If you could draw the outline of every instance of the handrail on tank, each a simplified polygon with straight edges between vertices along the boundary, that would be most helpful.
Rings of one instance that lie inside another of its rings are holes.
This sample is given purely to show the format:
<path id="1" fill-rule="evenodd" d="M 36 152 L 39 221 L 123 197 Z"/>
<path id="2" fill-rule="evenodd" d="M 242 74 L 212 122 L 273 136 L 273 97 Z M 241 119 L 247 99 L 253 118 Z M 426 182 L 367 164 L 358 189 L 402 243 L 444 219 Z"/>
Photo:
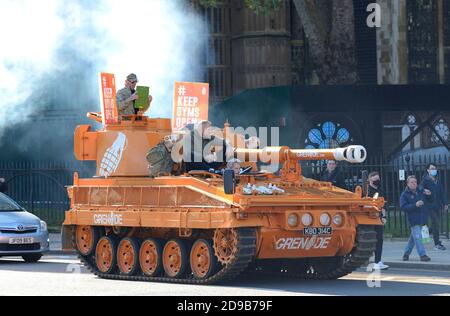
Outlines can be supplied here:
<path id="1" fill-rule="evenodd" d="M 140 112 L 138 114 L 134 115 L 125 115 L 121 116 L 121 119 L 125 121 L 138 122 L 140 122 L 148 120 L 148 117 L 145 116 L 144 113 Z M 95 121 L 99 123 L 103 123 L 103 117 L 102 113 L 98 112 L 88 112 L 87 115 L 88 118 Z"/>
<path id="2" fill-rule="evenodd" d="M 345 161 L 351 163 L 363 163 L 367 157 L 367 152 L 364 146 L 354 145 L 343 148 L 331 149 L 291 149 L 288 147 L 267 147 L 263 149 L 251 149 L 241 148 L 235 149 L 235 157 L 243 161 L 254 162 L 262 161 L 266 163 L 272 163 L 274 162 L 283 163 L 288 160 L 293 161 L 307 161 L 328 160 Z"/>
<path id="3" fill-rule="evenodd" d="M 99 123 L 102 123 L 102 118 L 103 120 L 102 114 L 98 112 L 88 112 L 87 115 L 88 118 L 95 121 Z"/>

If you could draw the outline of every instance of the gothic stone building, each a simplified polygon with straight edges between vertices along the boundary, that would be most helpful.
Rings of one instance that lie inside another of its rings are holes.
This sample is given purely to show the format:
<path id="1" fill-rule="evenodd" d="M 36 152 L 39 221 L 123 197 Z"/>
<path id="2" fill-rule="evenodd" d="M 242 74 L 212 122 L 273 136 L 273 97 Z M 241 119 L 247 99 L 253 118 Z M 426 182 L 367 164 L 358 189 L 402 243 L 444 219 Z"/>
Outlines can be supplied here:
<path id="1" fill-rule="evenodd" d="M 206 81 L 211 84 L 212 102 L 218 106 L 227 106 L 236 96 L 253 89 L 290 86 L 292 89 L 319 84 L 309 57 L 308 42 L 304 34 L 301 21 L 291 0 L 284 0 L 279 11 L 268 15 L 257 15 L 247 8 L 242 0 L 224 0 L 215 8 L 199 9 L 204 16 L 209 30 L 209 45 L 205 53 Z M 367 6 L 374 0 L 354 0 L 356 50 L 360 85 L 437 85 L 450 84 L 450 1 L 440 0 L 378 0 L 382 13 L 381 28 L 367 28 Z M 422 108 L 405 106 L 403 110 L 387 111 L 347 112 L 344 105 L 337 111 L 330 103 L 330 111 L 314 112 L 315 106 L 313 101 L 306 110 L 303 106 L 299 115 L 300 119 L 287 126 L 293 132 L 296 145 L 315 148 L 336 146 L 358 141 L 371 144 L 372 151 L 390 152 L 404 140 L 427 119 L 429 110 L 426 103 Z M 429 128 L 425 128 L 409 143 L 403 148 L 404 152 L 422 150 L 437 150 L 442 147 L 441 141 Z M 432 125 L 445 142 L 450 141 L 449 129 L 450 113 L 443 111 L 433 119 Z M 292 98 L 293 113 L 301 101 Z M 286 122 L 282 116 L 278 121 Z M 382 102 L 383 92 L 379 93 Z M 379 125 L 374 127 L 374 120 Z"/>

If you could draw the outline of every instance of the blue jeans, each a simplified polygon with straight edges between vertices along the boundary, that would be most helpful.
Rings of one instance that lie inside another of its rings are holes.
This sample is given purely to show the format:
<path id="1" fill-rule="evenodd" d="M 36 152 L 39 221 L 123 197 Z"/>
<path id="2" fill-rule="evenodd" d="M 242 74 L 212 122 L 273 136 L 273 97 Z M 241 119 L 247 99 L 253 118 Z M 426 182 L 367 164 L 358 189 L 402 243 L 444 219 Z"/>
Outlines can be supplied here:
<path id="1" fill-rule="evenodd" d="M 422 226 L 415 226 L 411 227 L 411 235 L 407 245 L 405 249 L 405 255 L 410 255 L 415 247 L 417 248 L 417 251 L 420 257 L 426 255 L 426 251 L 421 239 L 422 239 Z"/>

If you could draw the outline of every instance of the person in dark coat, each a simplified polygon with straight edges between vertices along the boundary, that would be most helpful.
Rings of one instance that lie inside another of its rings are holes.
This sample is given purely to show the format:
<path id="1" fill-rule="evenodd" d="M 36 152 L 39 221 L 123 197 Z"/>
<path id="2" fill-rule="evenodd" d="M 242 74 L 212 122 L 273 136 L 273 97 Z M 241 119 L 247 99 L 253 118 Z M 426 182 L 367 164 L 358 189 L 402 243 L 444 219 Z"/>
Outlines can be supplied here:
<path id="1" fill-rule="evenodd" d="M 6 193 L 8 191 L 8 187 L 5 179 L 4 178 L 0 178 L 0 193 Z"/>
<path id="2" fill-rule="evenodd" d="M 338 166 L 336 161 L 334 160 L 328 160 L 326 169 L 324 170 L 320 176 L 319 180 L 325 182 L 330 182 L 335 186 L 343 189 L 347 189 L 344 178 L 341 173 L 337 167 Z"/>
<path id="3" fill-rule="evenodd" d="M 377 240 L 375 255 L 375 261 L 374 270 L 385 270 L 390 267 L 386 265 L 382 262 L 382 255 L 384 239 L 384 226 L 376 226 Z M 385 196 L 381 189 L 381 178 L 379 172 L 371 172 L 368 177 L 368 196 L 373 197 L 376 195 L 381 198 Z M 385 225 L 387 221 L 386 214 L 386 210 L 383 208 L 380 214 L 381 220 Z"/>
<path id="4" fill-rule="evenodd" d="M 418 182 L 416 176 L 410 176 L 407 180 L 407 187 L 400 197 L 400 204 L 401 210 L 407 214 L 408 221 L 411 228 L 411 235 L 403 256 L 403 261 L 408 261 L 412 251 L 415 246 L 422 262 L 427 262 L 431 260 L 427 255 L 422 240 L 422 227 L 428 222 L 428 213 L 425 204 L 431 197 L 418 187 Z"/>
<path id="5" fill-rule="evenodd" d="M 438 176 L 438 171 L 436 165 L 430 163 L 427 168 L 427 174 L 422 180 L 420 187 L 425 192 L 430 195 L 429 201 L 425 205 L 429 213 L 432 222 L 431 229 L 433 236 L 435 246 L 434 249 L 436 250 L 445 251 L 446 249 L 442 244 L 440 240 L 441 209 L 448 210 L 448 203 L 446 194 L 442 184 Z"/>
<path id="6" fill-rule="evenodd" d="M 185 136 L 183 140 L 185 149 L 188 156 L 185 160 L 185 167 L 187 172 L 195 170 L 208 171 L 212 169 L 216 170 L 229 160 L 227 159 L 233 155 L 233 151 L 231 147 L 225 139 L 217 136 L 214 133 L 211 122 L 207 121 L 201 121 L 196 124 L 194 129 Z"/>

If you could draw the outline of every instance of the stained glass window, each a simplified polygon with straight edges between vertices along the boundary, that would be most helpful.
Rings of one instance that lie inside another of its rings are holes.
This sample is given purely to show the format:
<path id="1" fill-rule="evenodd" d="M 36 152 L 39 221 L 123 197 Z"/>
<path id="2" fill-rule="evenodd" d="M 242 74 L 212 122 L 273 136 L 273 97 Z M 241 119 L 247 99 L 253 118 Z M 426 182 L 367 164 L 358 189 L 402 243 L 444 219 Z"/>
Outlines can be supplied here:
<path id="1" fill-rule="evenodd" d="M 306 149 L 326 149 L 343 147 L 353 140 L 348 129 L 341 126 L 341 124 L 329 121 L 327 121 L 310 130 L 308 134 L 308 139 L 305 140 L 306 145 Z"/>

